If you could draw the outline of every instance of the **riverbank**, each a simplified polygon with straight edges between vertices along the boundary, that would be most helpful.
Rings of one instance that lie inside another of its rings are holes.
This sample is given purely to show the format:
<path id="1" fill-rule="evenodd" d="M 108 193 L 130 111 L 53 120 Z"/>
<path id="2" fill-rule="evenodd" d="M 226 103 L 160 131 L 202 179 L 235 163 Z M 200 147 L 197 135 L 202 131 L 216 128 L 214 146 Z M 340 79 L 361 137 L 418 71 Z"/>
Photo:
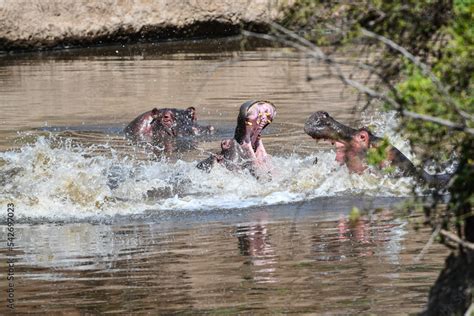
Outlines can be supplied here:
<path id="1" fill-rule="evenodd" d="M 195 37 L 212 37 L 238 34 L 243 26 L 263 29 L 268 21 L 278 20 L 284 8 L 291 1 L 279 0 L 264 0 L 208 1 L 204 0 L 188 1 L 173 1 L 169 0 L 155 1 L 140 0 L 132 1 L 107 0 L 103 1 L 70 0 L 33 2 L 29 0 L 12 1 L 0 0 L 0 51 L 6 52 L 89 46 L 113 43 L 123 43 L 146 42 Z"/>

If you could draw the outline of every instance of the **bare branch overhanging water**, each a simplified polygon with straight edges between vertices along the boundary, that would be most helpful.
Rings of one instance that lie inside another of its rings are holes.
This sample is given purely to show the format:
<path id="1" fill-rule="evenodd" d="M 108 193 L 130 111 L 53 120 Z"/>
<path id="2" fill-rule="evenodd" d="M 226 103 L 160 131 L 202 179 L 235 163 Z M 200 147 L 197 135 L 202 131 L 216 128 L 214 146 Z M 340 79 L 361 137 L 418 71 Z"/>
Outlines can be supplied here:
<path id="1" fill-rule="evenodd" d="M 394 99 L 383 93 L 380 93 L 353 79 L 349 78 L 344 74 L 339 66 L 339 62 L 324 53 L 318 46 L 288 29 L 276 23 L 272 22 L 268 24 L 276 31 L 281 34 L 269 34 L 257 33 L 245 30 L 242 32 L 244 36 L 254 37 L 277 42 L 297 49 L 318 60 L 325 62 L 328 66 L 330 71 L 335 71 L 329 75 L 337 77 L 345 84 L 351 86 L 371 98 L 381 100 L 387 102 L 403 115 L 413 119 L 426 121 L 438 124 L 454 130 L 462 131 L 474 136 L 474 128 L 469 128 L 465 123 L 461 124 L 440 118 L 403 109 L 403 106 Z M 447 92 L 446 90 L 433 74 L 430 72 L 429 67 L 422 63 L 406 50 L 399 50 L 402 54 L 414 62 L 414 64 L 421 68 L 424 74 L 429 76 L 434 83 L 441 86 L 441 92 Z M 452 100 L 455 110 L 465 119 L 470 119 L 471 115 L 459 109 L 459 106 Z M 377 34 L 368 31 L 363 33 L 367 36 L 371 36 L 376 39 L 381 40 L 381 36 L 376 36 Z M 388 39 L 383 42 L 396 48 L 400 47 Z M 366 70 L 370 65 L 360 64 L 358 67 Z M 285 36 L 292 38 L 293 40 L 286 39 Z M 434 81 L 431 77 L 435 77 Z"/>

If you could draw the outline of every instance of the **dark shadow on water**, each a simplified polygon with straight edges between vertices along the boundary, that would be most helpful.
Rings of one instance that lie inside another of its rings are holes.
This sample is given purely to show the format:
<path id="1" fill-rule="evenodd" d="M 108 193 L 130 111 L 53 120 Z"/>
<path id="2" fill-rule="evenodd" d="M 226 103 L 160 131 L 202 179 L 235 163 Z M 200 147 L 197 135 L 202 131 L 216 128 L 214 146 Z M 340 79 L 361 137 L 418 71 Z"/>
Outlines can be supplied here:
<path id="1" fill-rule="evenodd" d="M 265 213 L 273 220 L 282 220 L 303 221 L 308 217 L 316 216 L 321 219 L 334 220 L 338 218 L 340 214 L 347 214 L 351 211 L 352 207 L 356 207 L 362 210 L 372 210 L 384 208 L 389 209 L 393 209 L 402 202 L 407 200 L 407 198 L 399 197 L 358 197 L 349 196 L 345 197 L 322 197 L 311 200 L 296 203 L 233 209 L 197 210 L 190 211 L 180 210 L 156 210 L 150 209 L 141 214 L 122 216 L 118 215 L 112 218 L 106 219 L 100 219 L 99 222 L 110 224 L 121 224 L 137 222 L 151 222 L 160 223 L 167 222 L 172 224 L 177 227 L 212 222 L 217 222 L 229 224 L 241 223 L 247 218 L 251 218 L 256 214 Z M 85 221 L 95 220 L 91 218 Z"/>
<path id="2" fill-rule="evenodd" d="M 206 60 L 221 59 L 223 55 L 238 51 L 272 47 L 279 47 L 279 43 L 272 43 L 268 41 L 252 38 L 245 38 L 238 35 L 236 36 L 180 40 L 171 40 L 147 43 L 141 43 L 123 44 L 113 43 L 106 45 L 98 45 L 85 48 L 78 48 L 64 49 L 34 52 L 29 52 L 0 55 L 0 66 L 4 60 L 10 64 L 30 60 L 46 61 L 51 60 L 82 60 L 86 59 L 101 60 L 121 60 L 129 58 L 133 60 L 139 59 L 186 59 L 186 53 L 191 52 L 193 56 L 188 58 L 195 60 L 198 54 L 200 59 Z M 214 55 L 217 50 L 222 54 L 220 57 Z"/>

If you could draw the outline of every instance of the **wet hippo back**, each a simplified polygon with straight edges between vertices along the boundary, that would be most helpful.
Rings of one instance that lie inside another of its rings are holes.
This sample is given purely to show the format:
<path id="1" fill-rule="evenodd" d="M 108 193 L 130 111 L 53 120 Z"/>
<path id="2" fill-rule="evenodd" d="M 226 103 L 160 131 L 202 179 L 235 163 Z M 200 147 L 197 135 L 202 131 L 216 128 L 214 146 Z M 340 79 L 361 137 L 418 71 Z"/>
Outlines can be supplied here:
<path id="1" fill-rule="evenodd" d="M 135 141 L 150 142 L 150 144 L 153 140 L 153 136 L 154 130 L 153 124 L 158 115 L 159 109 L 155 108 L 150 111 L 145 112 L 140 115 L 127 125 L 124 130 L 124 134 L 129 138 Z"/>

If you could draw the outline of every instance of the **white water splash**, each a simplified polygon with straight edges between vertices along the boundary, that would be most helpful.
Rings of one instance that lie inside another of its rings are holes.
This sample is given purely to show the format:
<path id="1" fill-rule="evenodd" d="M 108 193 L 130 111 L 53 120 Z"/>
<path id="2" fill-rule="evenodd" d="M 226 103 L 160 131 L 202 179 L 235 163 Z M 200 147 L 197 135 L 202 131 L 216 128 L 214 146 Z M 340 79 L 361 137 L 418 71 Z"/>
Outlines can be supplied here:
<path id="1" fill-rule="evenodd" d="M 117 215 L 140 214 L 147 210 L 196 210 L 229 209 L 296 202 L 323 196 L 362 195 L 371 196 L 409 196 L 412 180 L 408 178 L 393 179 L 380 174 L 367 172 L 362 175 L 348 173 L 347 167 L 336 164 L 334 151 L 317 152 L 307 157 L 292 155 L 285 157 L 273 157 L 274 171 L 271 180 L 258 180 L 247 172 L 232 172 L 218 165 L 209 174 L 195 168 L 197 161 L 188 162 L 180 160 L 176 162 L 136 160 L 132 158 L 117 158 L 113 148 L 109 148 L 111 155 L 99 155 L 90 148 L 72 145 L 67 142 L 59 143 L 50 138 L 40 137 L 34 144 L 23 146 L 19 151 L 0 152 L 0 204 L 15 203 L 17 217 L 26 220 L 71 220 L 92 217 L 102 218 Z M 312 163 L 316 156 L 318 160 L 316 166 Z"/>
<path id="2" fill-rule="evenodd" d="M 362 116 L 362 125 L 366 126 L 370 126 L 373 130 L 376 136 L 381 137 L 387 137 L 390 143 L 398 149 L 408 158 L 412 161 L 417 158 L 413 154 L 412 149 L 408 140 L 404 138 L 402 134 L 398 131 L 398 127 L 400 122 L 396 111 L 376 111 L 369 114 L 363 111 Z"/>

